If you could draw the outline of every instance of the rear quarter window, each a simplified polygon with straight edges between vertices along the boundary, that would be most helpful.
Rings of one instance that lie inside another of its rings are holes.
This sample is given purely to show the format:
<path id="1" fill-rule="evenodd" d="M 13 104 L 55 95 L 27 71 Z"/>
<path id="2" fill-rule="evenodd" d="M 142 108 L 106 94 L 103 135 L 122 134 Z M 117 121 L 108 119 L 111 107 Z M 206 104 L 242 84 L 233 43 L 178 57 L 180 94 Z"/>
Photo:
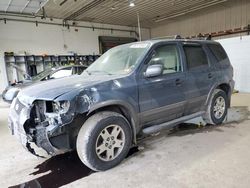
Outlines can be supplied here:
<path id="1" fill-rule="evenodd" d="M 208 47 L 216 58 L 218 62 L 222 62 L 224 60 L 228 58 L 226 53 L 222 46 L 218 44 L 208 44 Z"/>

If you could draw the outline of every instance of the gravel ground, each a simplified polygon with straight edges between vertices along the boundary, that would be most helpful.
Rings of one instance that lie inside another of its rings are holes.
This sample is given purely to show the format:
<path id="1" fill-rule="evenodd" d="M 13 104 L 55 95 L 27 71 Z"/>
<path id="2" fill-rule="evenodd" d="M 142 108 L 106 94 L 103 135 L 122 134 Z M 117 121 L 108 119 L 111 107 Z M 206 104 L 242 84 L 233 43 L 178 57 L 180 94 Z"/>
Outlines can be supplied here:
<path id="1" fill-rule="evenodd" d="M 235 94 L 232 99 L 232 107 L 229 112 L 227 122 L 220 126 L 200 126 L 191 123 L 187 124 L 182 124 L 170 131 L 165 131 L 139 141 L 139 147 L 131 150 L 130 155 L 123 163 L 109 171 L 94 173 L 80 162 L 75 152 L 64 154 L 48 159 L 44 159 L 38 158 L 26 152 L 13 136 L 11 136 L 7 127 L 7 118 L 9 107 L 6 103 L 0 102 L 0 143 L 2 143 L 0 149 L 0 187 L 21 187 L 25 185 L 28 187 L 42 187 L 47 188 L 62 187 L 101 187 L 105 188 L 130 187 L 185 187 L 245 187 L 250 187 L 250 126 L 249 112 L 250 110 L 250 94 Z"/>

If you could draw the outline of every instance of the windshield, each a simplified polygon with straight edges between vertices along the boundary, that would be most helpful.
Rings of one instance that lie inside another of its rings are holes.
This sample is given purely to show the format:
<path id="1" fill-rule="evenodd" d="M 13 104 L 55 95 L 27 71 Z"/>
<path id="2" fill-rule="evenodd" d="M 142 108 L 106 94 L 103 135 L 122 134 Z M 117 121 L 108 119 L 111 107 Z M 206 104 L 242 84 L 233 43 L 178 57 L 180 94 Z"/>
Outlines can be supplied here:
<path id="1" fill-rule="evenodd" d="M 146 52 L 150 46 L 149 43 L 144 42 L 142 43 L 136 43 L 128 44 L 120 46 L 113 48 L 105 53 L 98 59 L 88 68 L 87 68 L 85 72 L 89 74 L 102 74 L 115 75 L 119 75 L 128 74 L 134 70 L 137 64 Z"/>
<path id="2" fill-rule="evenodd" d="M 41 80 L 43 78 L 50 74 L 51 71 L 52 73 L 52 69 L 47 69 L 43 71 L 32 77 L 32 80 L 35 81 Z"/>

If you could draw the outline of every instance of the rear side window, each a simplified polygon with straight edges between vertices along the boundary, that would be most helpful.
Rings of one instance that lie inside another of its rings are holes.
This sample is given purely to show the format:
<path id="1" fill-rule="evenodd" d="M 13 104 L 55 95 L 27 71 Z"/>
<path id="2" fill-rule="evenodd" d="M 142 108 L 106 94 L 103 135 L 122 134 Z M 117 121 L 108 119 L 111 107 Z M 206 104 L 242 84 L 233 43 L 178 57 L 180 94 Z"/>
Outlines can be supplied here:
<path id="1" fill-rule="evenodd" d="M 222 47 L 223 46 L 221 46 L 217 44 L 208 44 L 209 49 L 211 50 L 213 54 L 219 62 L 224 60 L 227 59 L 227 55 L 225 51 Z"/>
<path id="2" fill-rule="evenodd" d="M 204 65 L 208 65 L 208 60 L 206 54 L 203 49 L 202 46 L 198 45 L 184 45 L 184 50 L 186 57 L 188 69 L 190 69 L 202 66 Z"/>

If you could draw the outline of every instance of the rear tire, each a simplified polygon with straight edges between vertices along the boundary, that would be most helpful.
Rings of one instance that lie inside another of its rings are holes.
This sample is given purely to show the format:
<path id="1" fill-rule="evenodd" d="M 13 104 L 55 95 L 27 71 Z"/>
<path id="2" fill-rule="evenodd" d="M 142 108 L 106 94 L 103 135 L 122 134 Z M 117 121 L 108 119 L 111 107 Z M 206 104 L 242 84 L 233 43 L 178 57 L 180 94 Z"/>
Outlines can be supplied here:
<path id="1" fill-rule="evenodd" d="M 229 101 L 228 97 L 224 91 L 220 89 L 215 89 L 210 101 L 206 112 L 204 116 L 203 117 L 204 121 L 208 124 L 217 125 L 222 124 L 225 119 L 227 115 L 229 105 Z"/>
<path id="2" fill-rule="evenodd" d="M 95 171 L 104 171 L 109 169 L 119 164 L 127 155 L 132 144 L 132 132 L 129 124 L 125 117 L 120 114 L 115 112 L 104 111 L 95 114 L 88 118 L 81 128 L 78 135 L 77 140 L 77 152 L 79 157 L 84 164 L 91 169 Z"/>

